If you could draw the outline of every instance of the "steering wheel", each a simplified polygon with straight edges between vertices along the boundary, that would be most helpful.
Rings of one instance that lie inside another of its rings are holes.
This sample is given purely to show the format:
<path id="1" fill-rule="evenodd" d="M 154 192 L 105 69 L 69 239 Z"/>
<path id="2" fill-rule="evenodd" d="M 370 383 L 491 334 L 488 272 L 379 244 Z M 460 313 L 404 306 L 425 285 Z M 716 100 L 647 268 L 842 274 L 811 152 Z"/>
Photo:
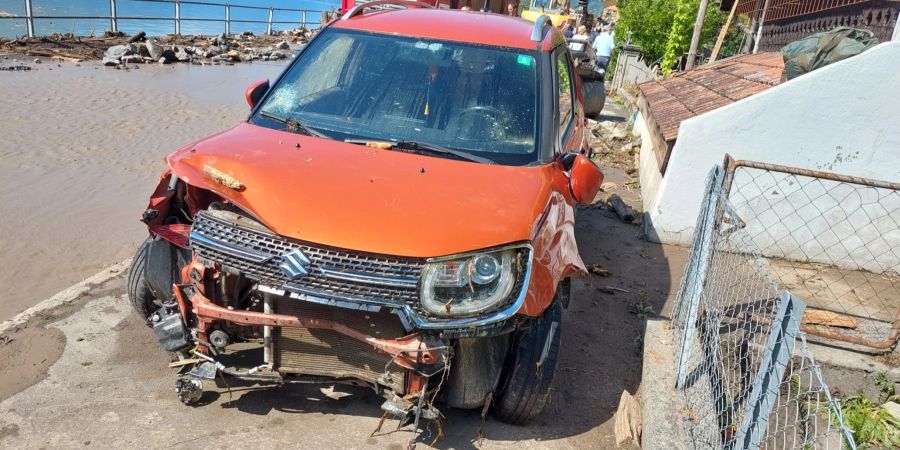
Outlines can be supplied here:
<path id="1" fill-rule="evenodd" d="M 480 141 L 503 140 L 506 138 L 506 129 L 504 125 L 507 121 L 507 114 L 499 109 L 488 106 L 473 106 L 465 109 L 458 114 L 454 120 L 455 130 L 454 134 L 458 140 L 473 141 Z"/>

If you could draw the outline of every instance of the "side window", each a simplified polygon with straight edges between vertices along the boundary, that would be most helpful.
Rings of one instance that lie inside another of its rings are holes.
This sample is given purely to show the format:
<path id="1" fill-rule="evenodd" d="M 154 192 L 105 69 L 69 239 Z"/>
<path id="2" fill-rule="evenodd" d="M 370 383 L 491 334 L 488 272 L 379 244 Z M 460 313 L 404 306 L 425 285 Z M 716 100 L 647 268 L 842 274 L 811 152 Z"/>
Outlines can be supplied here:
<path id="1" fill-rule="evenodd" d="M 569 64 L 565 51 L 560 51 L 556 57 L 557 76 L 558 84 L 558 94 L 559 126 L 560 135 L 564 134 L 574 116 L 573 101 L 573 82 Z"/>

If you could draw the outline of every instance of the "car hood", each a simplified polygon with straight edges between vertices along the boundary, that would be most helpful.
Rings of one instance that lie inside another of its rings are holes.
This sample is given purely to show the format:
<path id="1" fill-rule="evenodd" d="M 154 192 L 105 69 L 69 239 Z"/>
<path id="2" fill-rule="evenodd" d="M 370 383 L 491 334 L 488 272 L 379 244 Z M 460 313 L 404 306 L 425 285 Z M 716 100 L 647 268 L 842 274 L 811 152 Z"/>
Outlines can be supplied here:
<path id="1" fill-rule="evenodd" d="M 255 126 L 243 122 L 231 129 L 182 148 L 167 157 L 167 164 L 177 176 L 188 184 L 213 191 L 251 213 L 276 233 L 312 243 L 375 253 L 415 257 L 441 256 L 531 239 L 534 227 L 546 207 L 551 190 L 550 166 L 520 167 L 480 164 L 371 148 Z"/>

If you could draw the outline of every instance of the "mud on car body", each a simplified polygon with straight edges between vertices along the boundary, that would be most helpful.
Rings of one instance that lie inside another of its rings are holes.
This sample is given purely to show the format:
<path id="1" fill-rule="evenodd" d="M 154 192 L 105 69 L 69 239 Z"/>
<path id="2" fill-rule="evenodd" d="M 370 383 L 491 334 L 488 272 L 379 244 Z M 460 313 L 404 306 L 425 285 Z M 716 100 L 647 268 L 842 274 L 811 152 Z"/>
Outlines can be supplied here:
<path id="1" fill-rule="evenodd" d="M 437 418 L 435 403 L 462 408 L 482 408 L 487 402 L 499 419 L 521 425 L 538 414 L 546 401 L 559 353 L 562 309 L 568 305 L 568 278 L 586 273 L 574 239 L 574 205 L 593 201 L 603 176 L 585 155 L 584 116 L 578 83 L 564 37 L 543 18 L 536 23 L 497 15 L 432 9 L 405 3 L 406 8 L 363 13 L 359 7 L 320 31 L 275 81 L 254 83 L 245 94 L 253 110 L 246 123 L 183 147 L 166 158 L 167 167 L 142 217 L 151 235 L 138 251 L 128 278 L 129 298 L 157 335 L 162 346 L 184 361 L 175 389 L 186 404 L 198 400 L 204 382 L 220 374 L 256 382 L 339 382 L 369 386 L 385 396 L 384 411 L 405 419 Z"/>

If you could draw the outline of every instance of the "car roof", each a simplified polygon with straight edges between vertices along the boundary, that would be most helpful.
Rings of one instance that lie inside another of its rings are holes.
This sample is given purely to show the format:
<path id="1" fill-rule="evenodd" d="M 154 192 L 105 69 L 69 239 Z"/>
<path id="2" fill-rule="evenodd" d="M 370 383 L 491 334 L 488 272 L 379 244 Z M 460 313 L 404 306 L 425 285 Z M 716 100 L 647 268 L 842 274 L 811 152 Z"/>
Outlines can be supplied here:
<path id="1" fill-rule="evenodd" d="M 329 26 L 338 28 L 434 39 L 533 50 L 537 50 L 537 42 L 530 40 L 535 23 L 519 18 L 484 12 L 423 8 L 377 10 L 335 21 Z M 562 35 L 554 26 L 543 35 L 541 51 L 549 51 L 565 40 Z"/>

